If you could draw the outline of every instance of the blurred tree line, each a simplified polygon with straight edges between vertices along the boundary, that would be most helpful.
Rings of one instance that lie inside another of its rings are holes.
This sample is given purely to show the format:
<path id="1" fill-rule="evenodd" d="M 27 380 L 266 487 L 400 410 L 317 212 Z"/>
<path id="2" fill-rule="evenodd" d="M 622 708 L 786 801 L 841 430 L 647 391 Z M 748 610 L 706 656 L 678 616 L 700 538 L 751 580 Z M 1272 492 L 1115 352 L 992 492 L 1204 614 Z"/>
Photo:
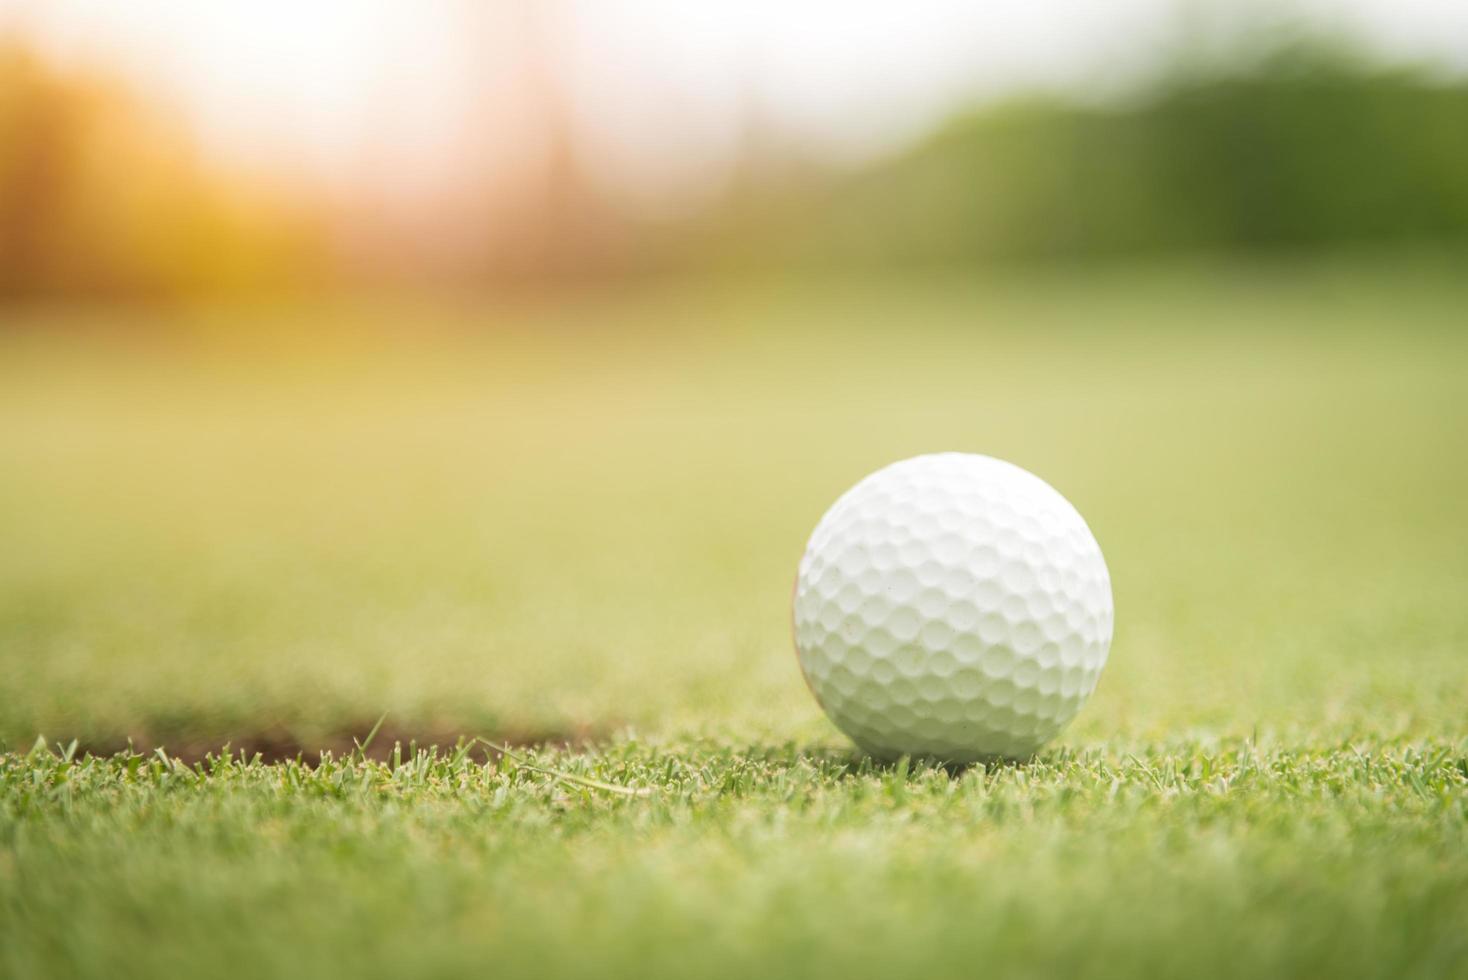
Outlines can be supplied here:
<path id="1" fill-rule="evenodd" d="M 773 244 L 786 256 L 826 262 L 955 263 L 978 260 L 1024 260 L 1183 250 L 1245 251 L 1281 247 L 1322 247 L 1349 243 L 1447 241 L 1468 237 L 1468 85 L 1415 70 L 1376 67 L 1341 44 L 1299 41 L 1205 72 L 1185 59 L 1123 105 L 1087 105 L 1059 98 L 1030 98 L 983 109 L 956 120 L 907 154 L 853 178 L 778 203 L 753 201 L 754 208 L 781 215 L 782 235 L 752 223 L 735 249 L 768 256 Z"/>
<path id="2" fill-rule="evenodd" d="M 510 248 L 462 257 L 432 252 L 442 267 L 424 281 L 490 288 L 526 281 L 543 286 L 626 274 L 782 266 L 958 264 L 1194 250 L 1233 251 L 1468 239 L 1468 83 L 1418 70 L 1384 67 L 1342 45 L 1295 40 L 1201 67 L 1203 60 L 1185 55 L 1127 99 L 1103 101 L 1041 96 L 975 109 L 900 156 L 853 175 L 767 166 L 780 180 L 749 178 L 723 202 L 679 225 L 637 223 L 607 207 L 564 154 L 554 157 L 556 195 L 521 195 Z M 387 283 L 404 269 L 347 263 L 327 244 L 342 234 L 341 220 L 299 193 L 293 204 L 212 170 L 198 160 L 185 130 L 112 83 L 57 73 L 13 43 L 0 46 L 0 301 L 42 297 L 150 299 L 253 292 L 318 281 Z M 373 225 L 357 214 L 345 227 L 370 245 Z M 376 238 L 394 245 L 394 234 L 378 227 Z"/>

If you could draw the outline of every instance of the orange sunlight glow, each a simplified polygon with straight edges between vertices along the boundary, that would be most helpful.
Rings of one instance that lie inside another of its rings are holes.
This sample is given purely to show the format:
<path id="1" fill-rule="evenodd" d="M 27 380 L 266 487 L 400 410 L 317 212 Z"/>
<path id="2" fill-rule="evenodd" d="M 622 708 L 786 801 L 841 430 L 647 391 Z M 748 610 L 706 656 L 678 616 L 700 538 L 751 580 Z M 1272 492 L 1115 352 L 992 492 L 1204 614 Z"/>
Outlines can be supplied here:
<path id="1" fill-rule="evenodd" d="M 1089 0 L 893 3 L 751 0 L 741 3 L 690 3 L 673 0 L 503 0 L 497 3 L 468 0 L 343 0 L 189 3 L 167 0 L 3 0 L 0 27 L 18 29 L 61 65 L 112 65 L 185 118 L 210 156 L 239 169 L 302 177 L 330 201 L 367 191 L 387 207 L 456 202 L 467 187 L 511 186 L 557 151 L 569 150 L 587 177 L 615 206 L 652 219 L 686 213 L 722 190 L 752 138 L 822 162 L 863 161 L 906 144 L 965 101 L 1038 86 L 1107 91 L 1151 65 L 1175 16 L 1176 0 Z M 1463 65 L 1468 59 L 1468 22 L 1458 5 L 1425 0 L 1303 0 L 1302 12 L 1351 21 L 1382 44 Z"/>

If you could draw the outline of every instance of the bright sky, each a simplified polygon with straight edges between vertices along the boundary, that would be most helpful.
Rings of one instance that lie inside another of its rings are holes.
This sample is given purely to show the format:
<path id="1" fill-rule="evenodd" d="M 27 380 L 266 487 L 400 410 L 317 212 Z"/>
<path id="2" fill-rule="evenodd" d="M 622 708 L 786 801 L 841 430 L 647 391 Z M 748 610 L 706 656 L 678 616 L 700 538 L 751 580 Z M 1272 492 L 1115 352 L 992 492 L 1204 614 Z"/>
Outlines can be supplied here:
<path id="1" fill-rule="evenodd" d="M 469 174 L 507 172 L 543 151 L 547 134 L 537 124 L 536 78 L 551 73 L 573 123 L 572 138 L 605 190 L 636 208 L 676 210 L 718 189 L 753 118 L 813 156 L 862 160 L 913 139 L 961 103 L 1038 85 L 1084 91 L 1113 89 L 1157 61 L 1176 15 L 1176 0 L 913 0 L 878 2 L 810 0 L 510 0 L 498 4 L 473 0 L 218 0 L 0 0 L 0 25 L 14 24 L 62 64 L 105 61 L 187 115 L 208 150 L 236 164 L 303 171 L 324 181 L 369 179 L 408 199 L 453 185 Z M 1388 53 L 1468 69 L 1468 3 L 1463 0 L 1303 0 L 1295 6 L 1324 21 L 1342 22 Z"/>

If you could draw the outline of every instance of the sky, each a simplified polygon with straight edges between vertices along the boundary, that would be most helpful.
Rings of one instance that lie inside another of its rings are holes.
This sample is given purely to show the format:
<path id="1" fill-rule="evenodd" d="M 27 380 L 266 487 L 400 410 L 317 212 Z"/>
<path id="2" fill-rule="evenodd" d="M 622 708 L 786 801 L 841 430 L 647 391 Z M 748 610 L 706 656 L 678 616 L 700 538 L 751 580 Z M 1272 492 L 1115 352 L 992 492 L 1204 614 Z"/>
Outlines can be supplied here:
<path id="1" fill-rule="evenodd" d="M 566 137 L 608 197 L 654 217 L 695 207 L 725 185 L 754 126 L 800 154 L 831 164 L 856 164 L 899 149 L 964 104 L 1038 87 L 1082 94 L 1120 90 L 1163 58 L 1179 17 L 1177 0 L 909 0 L 905 2 L 594 0 L 423 0 L 217 0 L 0 0 L 0 19 L 63 66 L 105 65 L 184 118 L 209 155 L 234 167 L 305 174 L 324 187 L 368 184 L 405 202 L 429 199 L 469 180 L 512 176 L 543 158 L 554 135 L 542 125 L 549 99 L 570 123 Z M 1295 15 L 1345 26 L 1387 55 L 1468 70 L 1468 4 L 1457 0 L 1299 0 Z M 1213 10 L 1265 10 L 1264 2 L 1217 0 Z"/>

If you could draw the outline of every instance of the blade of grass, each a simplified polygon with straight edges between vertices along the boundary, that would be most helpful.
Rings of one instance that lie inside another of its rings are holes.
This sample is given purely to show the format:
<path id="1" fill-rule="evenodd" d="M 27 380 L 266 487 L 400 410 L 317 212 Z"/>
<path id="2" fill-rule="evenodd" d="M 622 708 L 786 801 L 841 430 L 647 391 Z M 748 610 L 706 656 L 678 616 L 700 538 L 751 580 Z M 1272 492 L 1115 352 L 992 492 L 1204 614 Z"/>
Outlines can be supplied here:
<path id="1" fill-rule="evenodd" d="M 508 747 L 480 737 L 478 741 L 516 762 L 520 766 L 565 782 L 571 784 L 631 797 L 645 797 L 653 794 L 650 787 L 629 787 L 567 773 L 532 763 L 512 751 Z"/>
<path id="2" fill-rule="evenodd" d="M 387 716 L 385 711 L 378 719 L 365 738 L 365 739 L 359 742 L 354 738 L 353 740 L 359 754 L 365 758 L 365 754 L 367 749 L 372 743 L 382 726 Z"/>

